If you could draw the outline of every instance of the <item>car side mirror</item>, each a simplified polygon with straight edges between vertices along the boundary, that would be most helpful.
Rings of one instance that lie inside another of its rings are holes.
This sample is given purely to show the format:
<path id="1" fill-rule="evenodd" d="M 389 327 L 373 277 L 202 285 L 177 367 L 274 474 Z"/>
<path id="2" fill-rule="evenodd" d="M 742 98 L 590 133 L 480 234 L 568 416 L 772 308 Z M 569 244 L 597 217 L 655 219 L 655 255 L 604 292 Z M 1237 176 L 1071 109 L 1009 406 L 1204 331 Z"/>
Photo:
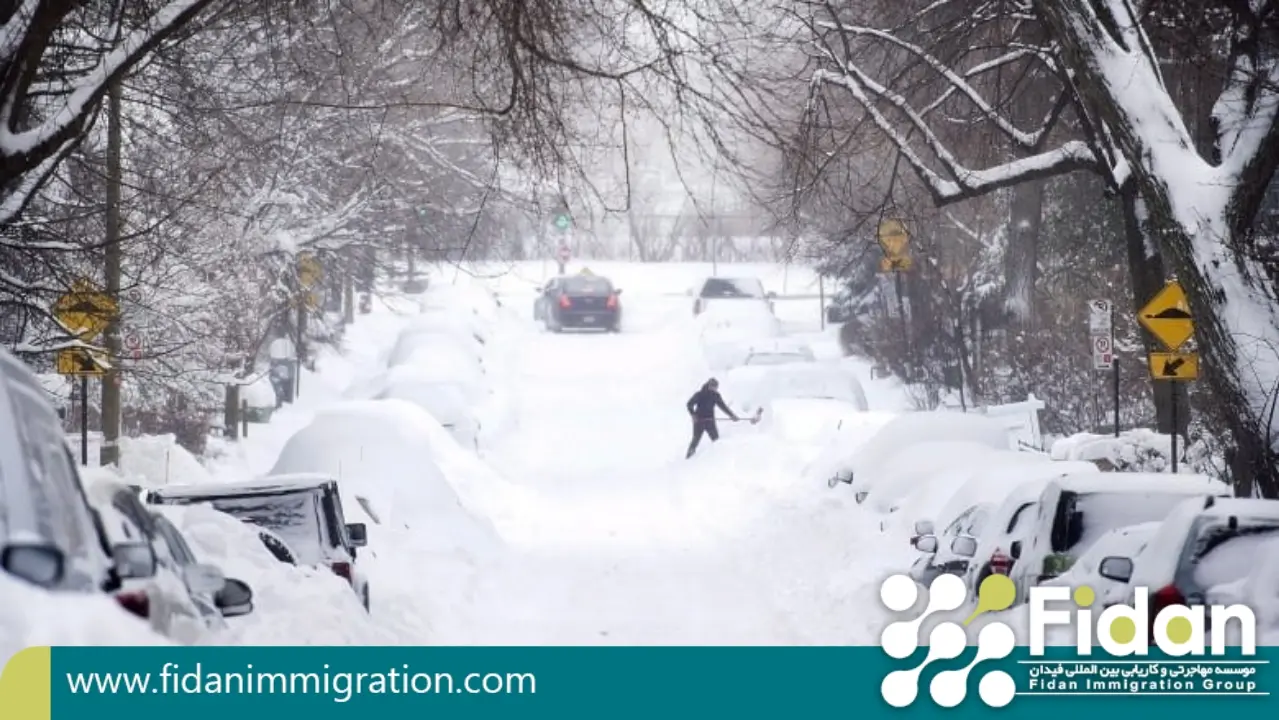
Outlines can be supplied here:
<path id="1" fill-rule="evenodd" d="M 216 605 L 224 617 L 234 617 L 250 614 L 253 610 L 253 594 L 251 588 L 244 582 L 236 579 L 228 578 L 224 583 L 221 590 L 217 592 L 214 599 Z"/>
<path id="2" fill-rule="evenodd" d="M 925 535 L 914 539 L 913 544 L 916 550 L 923 553 L 935 553 L 938 548 L 938 541 L 935 535 Z"/>
<path id="3" fill-rule="evenodd" d="M 914 534 L 918 536 L 935 535 L 934 523 L 930 520 L 919 520 L 914 523 Z"/>
<path id="4" fill-rule="evenodd" d="M 56 584 L 64 577 L 66 561 L 64 553 L 54 546 L 33 544 L 15 544 L 5 546 L 0 556 L 0 566 L 10 574 L 41 587 L 48 587 Z"/>
<path id="5" fill-rule="evenodd" d="M 619 295 L 623 292 L 621 288 L 616 288 L 615 287 L 614 292 L 615 295 Z"/>
<path id="6" fill-rule="evenodd" d="M 357 547 L 363 547 L 367 545 L 367 531 L 365 523 L 352 523 L 345 526 L 352 546 Z"/>
<path id="7" fill-rule="evenodd" d="M 776 299 L 777 297 L 777 293 L 772 291 L 770 291 L 766 293 L 766 298 L 770 299 Z"/>
<path id="8" fill-rule="evenodd" d="M 970 558 L 975 555 L 977 547 L 977 543 L 976 539 L 970 536 L 958 536 L 952 541 L 951 548 L 951 552 L 960 557 Z"/>
<path id="9" fill-rule="evenodd" d="M 225 586 L 225 578 L 220 568 L 213 565 L 201 563 L 187 566 L 184 571 L 184 579 L 190 591 L 194 593 L 209 595 L 215 594 Z"/>
<path id="10" fill-rule="evenodd" d="M 868 496 L 868 491 L 863 490 L 855 493 L 854 499 L 857 504 L 861 504 L 865 501 Z"/>
<path id="11" fill-rule="evenodd" d="M 1117 556 L 1110 556 L 1103 559 L 1099 566 L 1098 573 L 1101 577 L 1118 582 L 1127 583 L 1132 577 L 1134 566 L 1133 562 L 1130 558 Z"/>
<path id="12" fill-rule="evenodd" d="M 150 544 L 145 542 L 137 543 L 124 543 L 113 546 L 112 552 L 113 560 L 119 575 L 122 579 L 136 579 L 149 578 L 155 575 L 157 567 L 157 561 L 154 550 Z"/>
<path id="13" fill-rule="evenodd" d="M 1014 541 L 1011 545 L 1009 555 L 1014 560 L 1019 559 L 1022 551 L 1022 541 Z"/>

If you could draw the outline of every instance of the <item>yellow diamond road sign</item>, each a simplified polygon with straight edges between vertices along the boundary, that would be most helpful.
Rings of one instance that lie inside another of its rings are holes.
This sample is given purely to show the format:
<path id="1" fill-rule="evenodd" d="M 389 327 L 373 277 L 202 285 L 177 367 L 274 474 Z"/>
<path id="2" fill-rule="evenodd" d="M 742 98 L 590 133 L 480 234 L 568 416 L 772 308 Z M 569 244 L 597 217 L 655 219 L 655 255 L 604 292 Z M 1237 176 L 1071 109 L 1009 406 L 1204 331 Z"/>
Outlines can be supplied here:
<path id="1" fill-rule="evenodd" d="M 56 369 L 58 374 L 70 376 L 88 376 L 93 377 L 100 376 L 105 374 L 106 363 L 102 357 L 87 349 L 81 348 L 68 348 L 58 352 L 56 358 Z"/>
<path id="2" fill-rule="evenodd" d="M 77 280 L 72 286 L 70 291 L 59 298 L 54 304 L 53 313 L 57 320 L 70 332 L 86 340 L 90 340 L 103 332 L 118 312 L 118 306 L 114 298 L 100 290 L 85 280 Z"/>
<path id="3" fill-rule="evenodd" d="M 1194 323 L 1184 291 L 1179 282 L 1173 281 L 1168 283 L 1156 296 L 1139 311 L 1138 319 L 1142 325 L 1154 335 L 1157 340 L 1169 350 L 1175 352 L 1194 335 Z"/>
<path id="4" fill-rule="evenodd" d="M 878 241 L 886 256 L 890 258 L 899 258 L 905 256 L 909 239 L 909 235 L 904 225 L 900 220 L 888 219 L 880 222 L 877 235 Z"/>
<path id="5" fill-rule="evenodd" d="M 323 271 L 322 266 L 317 257 L 313 253 L 307 252 L 299 255 L 297 260 L 299 281 L 303 288 L 310 289 L 319 283 L 322 277 Z"/>

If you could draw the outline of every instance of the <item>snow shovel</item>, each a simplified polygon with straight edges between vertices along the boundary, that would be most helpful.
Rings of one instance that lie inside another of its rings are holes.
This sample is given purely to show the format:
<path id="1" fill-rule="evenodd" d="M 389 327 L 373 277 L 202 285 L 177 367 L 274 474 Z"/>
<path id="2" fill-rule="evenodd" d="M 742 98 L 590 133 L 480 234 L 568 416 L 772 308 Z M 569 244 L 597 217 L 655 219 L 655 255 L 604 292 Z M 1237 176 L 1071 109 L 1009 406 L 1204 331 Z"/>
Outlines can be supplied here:
<path id="1" fill-rule="evenodd" d="M 754 415 L 748 418 L 718 418 L 716 419 L 734 422 L 746 421 L 753 425 L 758 424 L 762 418 L 763 408 L 757 408 L 757 409 Z"/>

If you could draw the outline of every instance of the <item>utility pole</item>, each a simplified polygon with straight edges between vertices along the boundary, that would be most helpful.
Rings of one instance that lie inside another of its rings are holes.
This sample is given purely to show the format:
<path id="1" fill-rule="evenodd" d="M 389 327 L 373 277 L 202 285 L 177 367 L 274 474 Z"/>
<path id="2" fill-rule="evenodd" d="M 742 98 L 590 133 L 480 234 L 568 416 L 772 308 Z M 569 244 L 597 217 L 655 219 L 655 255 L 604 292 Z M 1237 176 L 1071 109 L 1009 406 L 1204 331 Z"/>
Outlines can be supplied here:
<path id="1" fill-rule="evenodd" d="M 105 292 L 119 307 L 122 267 L 121 226 L 122 146 L 122 130 L 121 125 L 122 105 L 120 80 L 111 81 L 108 90 L 107 134 L 106 203 L 104 259 Z M 119 312 L 112 317 L 103 334 L 110 364 L 101 382 L 101 424 L 103 436 L 99 461 L 102 466 L 117 465 L 119 460 L 119 440 L 121 428 L 121 385 L 120 362 L 122 346 Z"/>

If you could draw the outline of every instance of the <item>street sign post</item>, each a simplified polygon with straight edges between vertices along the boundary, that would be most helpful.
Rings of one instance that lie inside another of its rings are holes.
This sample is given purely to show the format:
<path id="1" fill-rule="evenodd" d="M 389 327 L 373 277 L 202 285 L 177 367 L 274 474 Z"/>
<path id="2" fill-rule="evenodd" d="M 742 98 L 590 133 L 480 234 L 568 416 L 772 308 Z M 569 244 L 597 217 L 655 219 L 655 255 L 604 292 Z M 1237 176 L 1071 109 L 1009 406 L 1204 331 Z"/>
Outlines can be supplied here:
<path id="1" fill-rule="evenodd" d="M 69 290 L 55 301 L 52 311 L 55 318 L 68 332 L 84 342 L 91 342 L 103 333 L 118 315 L 119 309 L 117 300 L 86 279 L 81 278 L 73 282 Z M 109 364 L 105 357 L 86 348 L 69 348 L 59 351 L 55 359 L 55 369 L 59 374 L 80 378 L 81 426 L 81 459 L 83 464 L 88 465 L 88 381 L 90 377 L 100 377 L 104 375 Z"/>
<path id="2" fill-rule="evenodd" d="M 1114 305 L 1109 299 L 1094 299 L 1089 302 L 1089 334 L 1093 368 L 1097 371 L 1109 371 L 1112 375 L 1112 393 L 1114 424 L 1114 435 L 1118 438 L 1120 431 L 1120 396 L 1119 367 L 1115 351 L 1113 320 Z"/>
<path id="3" fill-rule="evenodd" d="M 563 275 L 565 273 L 567 264 L 571 258 L 571 251 L 567 244 L 561 244 L 557 251 L 557 259 L 559 270 L 559 274 Z"/>
<path id="4" fill-rule="evenodd" d="M 1173 428 L 1171 443 L 1172 452 L 1171 471 L 1177 473 L 1178 397 L 1178 382 L 1194 381 L 1199 375 L 1199 358 L 1197 353 L 1183 352 L 1183 346 L 1194 336 L 1194 321 L 1183 287 L 1176 281 L 1171 281 L 1138 312 L 1138 320 L 1168 352 L 1150 352 L 1148 366 L 1152 379 L 1172 382 L 1170 402 L 1170 411 Z"/>

